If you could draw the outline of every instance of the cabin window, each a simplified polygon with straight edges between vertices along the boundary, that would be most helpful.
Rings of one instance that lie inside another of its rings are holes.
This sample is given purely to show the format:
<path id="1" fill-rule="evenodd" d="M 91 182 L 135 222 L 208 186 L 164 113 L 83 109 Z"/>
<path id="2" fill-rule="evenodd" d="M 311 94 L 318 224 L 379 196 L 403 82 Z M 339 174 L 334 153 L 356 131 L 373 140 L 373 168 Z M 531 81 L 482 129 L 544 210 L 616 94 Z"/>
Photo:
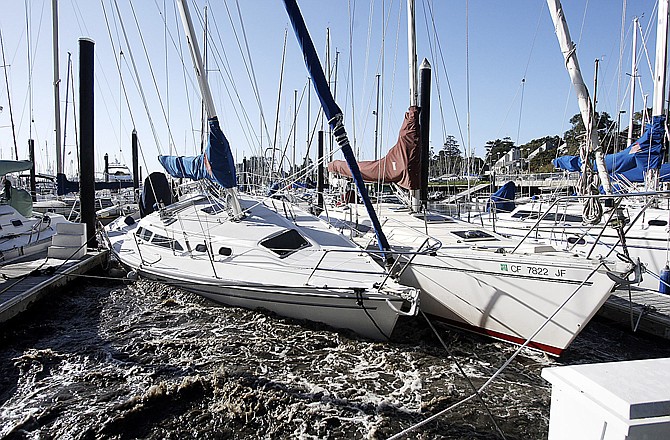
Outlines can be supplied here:
<path id="1" fill-rule="evenodd" d="M 260 242 L 261 245 L 269 249 L 281 257 L 285 257 L 294 252 L 306 247 L 310 246 L 309 242 L 296 230 L 290 229 L 264 240 Z"/>
<path id="2" fill-rule="evenodd" d="M 577 245 L 582 245 L 586 244 L 586 242 L 584 238 L 576 237 L 568 237 L 568 239 L 567 240 L 570 245 L 579 244 Z"/>
<path id="3" fill-rule="evenodd" d="M 197 244 L 195 248 L 195 251 L 200 252 L 207 252 L 207 248 L 206 245 L 201 243 L 202 244 Z"/>
<path id="4" fill-rule="evenodd" d="M 152 234 L 152 232 L 144 228 L 140 227 L 137 232 L 136 235 L 146 242 L 150 241 Z"/>
<path id="5" fill-rule="evenodd" d="M 648 225 L 651 226 L 667 226 L 668 222 L 664 220 L 656 219 L 651 219 L 653 220 L 649 220 Z"/>
<path id="6" fill-rule="evenodd" d="M 179 251 L 183 251 L 183 247 L 179 243 L 178 241 L 170 239 L 170 238 L 163 236 L 159 234 L 154 234 L 153 238 L 151 243 L 159 246 L 168 248 L 173 249 Z"/>
<path id="7" fill-rule="evenodd" d="M 19 219 L 13 219 L 15 220 L 11 220 L 11 222 L 15 227 L 19 227 L 23 225 L 23 222 Z"/>
<path id="8" fill-rule="evenodd" d="M 524 219 L 528 218 L 533 219 L 537 219 L 538 217 L 538 213 L 536 212 L 531 211 L 527 210 L 520 210 L 512 214 L 512 218 L 519 218 Z"/>
<path id="9" fill-rule="evenodd" d="M 559 213 L 549 213 L 542 219 L 549 221 L 562 222 L 581 223 L 583 220 L 582 216 L 569 214 Z"/>
<path id="10" fill-rule="evenodd" d="M 494 239 L 496 238 L 492 235 L 487 233 L 481 230 L 468 230 L 464 231 L 453 231 L 452 233 L 462 239 L 469 240 Z"/>
<path id="11" fill-rule="evenodd" d="M 220 247 L 218 253 L 223 256 L 228 256 L 232 255 L 232 249 L 231 249 L 227 247 Z"/>

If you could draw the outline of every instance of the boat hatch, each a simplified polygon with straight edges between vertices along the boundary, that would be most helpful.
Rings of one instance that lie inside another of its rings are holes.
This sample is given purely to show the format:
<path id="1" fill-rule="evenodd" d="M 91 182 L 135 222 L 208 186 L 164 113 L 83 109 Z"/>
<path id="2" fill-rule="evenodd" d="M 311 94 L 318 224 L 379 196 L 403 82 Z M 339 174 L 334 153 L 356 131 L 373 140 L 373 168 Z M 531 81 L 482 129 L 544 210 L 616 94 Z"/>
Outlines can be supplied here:
<path id="1" fill-rule="evenodd" d="M 200 210 L 208 214 L 215 215 L 220 213 L 226 211 L 226 207 L 222 205 L 216 204 L 212 204 L 212 205 L 205 207 Z"/>
<path id="2" fill-rule="evenodd" d="M 23 222 L 19 219 L 15 219 L 11 220 L 12 225 L 16 227 L 19 227 L 23 225 Z"/>
<path id="3" fill-rule="evenodd" d="M 455 221 L 451 218 L 443 215 L 431 213 L 417 213 L 412 216 L 418 219 L 426 221 L 428 223 L 452 223 Z"/>
<path id="4" fill-rule="evenodd" d="M 310 244 L 296 229 L 290 229 L 270 237 L 260 242 L 261 245 L 267 248 L 283 258 L 299 250 L 310 246 Z"/>
<path id="5" fill-rule="evenodd" d="M 471 241 L 484 240 L 488 240 L 492 239 L 497 240 L 497 238 L 490 234 L 481 230 L 466 230 L 462 231 L 452 231 L 453 234 L 464 240 Z"/>
<path id="6" fill-rule="evenodd" d="M 583 222 L 583 217 L 580 215 L 575 215 L 571 214 L 550 212 L 546 214 L 543 218 L 544 221 L 564 222 L 581 223 Z M 514 218 L 530 219 L 537 220 L 539 217 L 538 212 L 521 210 L 511 215 Z"/>

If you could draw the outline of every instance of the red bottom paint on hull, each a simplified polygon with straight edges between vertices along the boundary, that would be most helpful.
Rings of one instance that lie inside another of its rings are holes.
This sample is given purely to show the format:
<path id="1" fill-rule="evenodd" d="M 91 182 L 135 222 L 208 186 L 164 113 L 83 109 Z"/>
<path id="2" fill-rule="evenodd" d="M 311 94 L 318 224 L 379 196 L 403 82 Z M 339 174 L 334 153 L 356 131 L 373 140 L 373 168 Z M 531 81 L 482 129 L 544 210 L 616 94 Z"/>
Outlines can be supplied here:
<path id="1" fill-rule="evenodd" d="M 448 319 L 431 314 L 430 316 L 439 322 L 450 326 L 460 328 L 468 331 L 500 340 L 513 343 L 517 345 L 521 345 L 525 343 L 525 339 L 514 336 L 475 326 L 462 322 Z M 541 351 L 554 356 L 559 356 L 563 353 L 564 349 L 531 341 L 525 346 L 535 350 Z"/>

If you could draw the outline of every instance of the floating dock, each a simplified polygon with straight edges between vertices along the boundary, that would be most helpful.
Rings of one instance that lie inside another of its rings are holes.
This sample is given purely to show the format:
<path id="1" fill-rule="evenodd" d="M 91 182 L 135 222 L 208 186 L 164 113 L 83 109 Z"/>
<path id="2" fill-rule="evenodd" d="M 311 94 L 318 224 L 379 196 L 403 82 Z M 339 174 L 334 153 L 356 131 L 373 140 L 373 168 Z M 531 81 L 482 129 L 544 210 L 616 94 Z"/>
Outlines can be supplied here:
<path id="1" fill-rule="evenodd" d="M 598 313 L 598 315 L 620 323 L 630 323 L 631 330 L 670 339 L 670 295 L 662 294 L 654 291 L 639 289 L 631 286 L 630 290 L 626 288 L 616 289 Z"/>
<path id="2" fill-rule="evenodd" d="M 82 275 L 98 266 L 100 266 L 107 256 L 107 250 L 100 251 L 89 249 L 83 257 L 76 259 L 65 260 L 47 257 L 47 251 L 31 255 L 18 259 L 13 262 L 0 267 L 0 323 L 7 321 L 27 309 L 32 304 L 48 294 L 64 286 L 78 275 Z"/>

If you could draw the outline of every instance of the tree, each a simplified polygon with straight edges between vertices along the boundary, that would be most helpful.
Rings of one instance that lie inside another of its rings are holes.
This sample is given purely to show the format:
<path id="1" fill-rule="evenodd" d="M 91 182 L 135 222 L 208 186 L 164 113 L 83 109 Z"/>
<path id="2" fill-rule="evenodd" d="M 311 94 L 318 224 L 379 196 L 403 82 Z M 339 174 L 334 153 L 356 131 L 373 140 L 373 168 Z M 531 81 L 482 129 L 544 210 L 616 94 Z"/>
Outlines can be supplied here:
<path id="1" fill-rule="evenodd" d="M 551 160 L 556 157 L 557 149 L 561 142 L 560 136 L 555 135 L 553 136 L 547 136 L 540 138 L 534 139 L 527 143 L 519 147 L 521 150 L 521 158 L 526 159 L 539 148 L 545 145 L 549 147 L 544 151 L 536 153 L 527 166 L 526 171 L 546 172 L 550 172 L 554 169 L 551 164 Z"/>
<path id="2" fill-rule="evenodd" d="M 485 148 L 487 152 L 486 159 L 487 163 L 491 162 L 492 163 L 496 161 L 499 157 L 505 154 L 510 151 L 514 147 L 514 143 L 509 136 L 502 139 L 491 140 L 485 143 Z"/>
<path id="3" fill-rule="evenodd" d="M 435 155 L 431 150 L 431 158 L 429 175 L 436 177 L 444 174 L 456 172 L 456 170 L 460 169 L 463 160 L 458 142 L 453 135 L 448 135 L 445 140 L 441 150 Z"/>
<path id="4" fill-rule="evenodd" d="M 613 120 L 607 112 L 600 113 L 596 112 L 597 127 L 600 145 L 606 154 L 614 152 L 621 147 L 626 144 L 626 140 L 625 135 L 622 139 L 617 126 L 617 122 Z M 586 132 L 581 113 L 577 113 L 568 121 L 572 124 L 572 128 L 565 132 L 564 139 L 567 146 L 567 154 L 572 155 L 579 155 L 579 149 L 580 143 L 586 141 Z"/>

